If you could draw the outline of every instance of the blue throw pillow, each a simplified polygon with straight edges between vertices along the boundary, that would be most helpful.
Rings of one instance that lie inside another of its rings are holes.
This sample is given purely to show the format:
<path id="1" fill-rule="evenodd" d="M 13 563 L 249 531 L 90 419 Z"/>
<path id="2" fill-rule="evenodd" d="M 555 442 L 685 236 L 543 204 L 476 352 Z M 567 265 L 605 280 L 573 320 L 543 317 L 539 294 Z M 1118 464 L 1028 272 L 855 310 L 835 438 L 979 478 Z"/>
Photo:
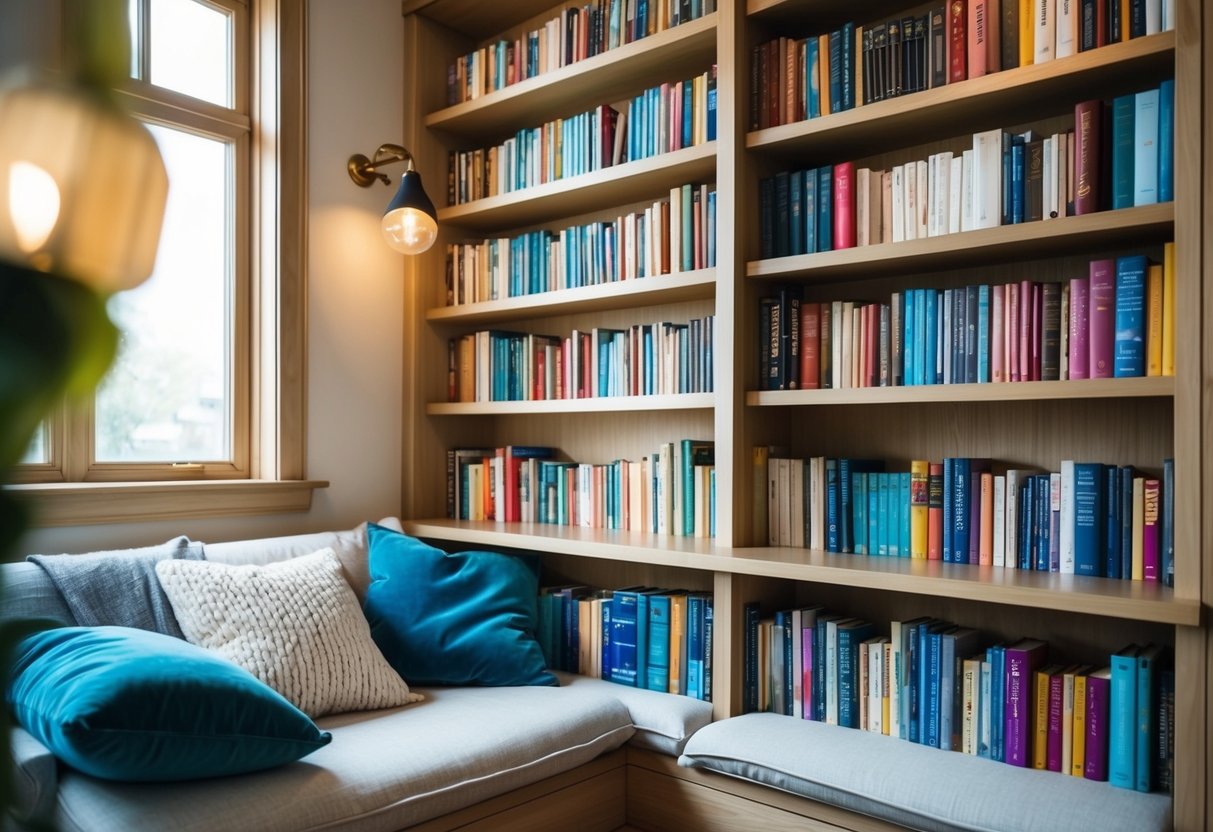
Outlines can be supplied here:
<path id="1" fill-rule="evenodd" d="M 175 781 L 249 772 L 292 762 L 329 743 L 331 737 L 288 701 L 245 670 L 188 642 L 144 630 L 108 626 L 60 628 L 32 635 L 19 643 L 7 697 L 17 722 L 67 764 L 94 777 L 124 781 Z"/>
<path id="2" fill-rule="evenodd" d="M 411 685 L 469 685 L 492 686 L 558 685 L 558 681 L 546 669 L 543 655 L 535 636 L 538 578 L 535 566 L 522 558 L 506 554 L 481 551 L 448 554 L 417 539 L 374 524 L 368 524 L 370 583 L 363 606 L 374 640 L 389 663 Z"/>

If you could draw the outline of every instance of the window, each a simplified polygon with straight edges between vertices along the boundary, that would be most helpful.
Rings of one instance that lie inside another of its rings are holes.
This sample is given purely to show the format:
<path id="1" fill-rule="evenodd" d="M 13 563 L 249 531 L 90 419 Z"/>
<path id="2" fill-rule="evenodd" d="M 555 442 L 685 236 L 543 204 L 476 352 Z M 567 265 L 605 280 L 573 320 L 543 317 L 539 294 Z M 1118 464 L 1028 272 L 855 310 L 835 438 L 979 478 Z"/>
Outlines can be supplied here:
<path id="1" fill-rule="evenodd" d="M 35 437 L 17 473 L 18 482 L 47 484 L 20 488 L 52 507 L 53 522 L 90 522 L 65 511 L 59 498 L 84 491 L 78 484 L 221 480 L 247 480 L 247 487 L 290 481 L 308 489 L 322 484 L 303 481 L 304 327 L 303 235 L 304 223 L 304 0 L 129 0 L 132 47 L 131 79 L 118 94 L 155 137 L 168 170 L 170 190 L 155 270 L 145 285 L 112 297 L 108 311 L 123 333 L 118 357 L 92 402 L 54 414 Z M 225 513 L 234 501 L 210 511 L 193 503 L 199 491 L 190 489 L 189 510 L 160 509 L 174 485 L 138 491 L 155 495 L 162 515 Z M 271 499 L 239 504 L 241 512 L 284 510 Z"/>

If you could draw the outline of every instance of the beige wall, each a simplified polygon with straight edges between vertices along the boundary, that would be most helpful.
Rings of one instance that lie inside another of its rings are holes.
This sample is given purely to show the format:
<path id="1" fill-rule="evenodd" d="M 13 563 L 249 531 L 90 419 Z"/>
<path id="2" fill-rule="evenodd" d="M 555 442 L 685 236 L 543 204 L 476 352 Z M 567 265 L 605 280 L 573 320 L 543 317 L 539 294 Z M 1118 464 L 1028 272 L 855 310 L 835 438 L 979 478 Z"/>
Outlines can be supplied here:
<path id="1" fill-rule="evenodd" d="M 380 236 L 378 218 L 394 191 L 379 185 L 363 191 L 352 183 L 345 171 L 346 158 L 356 151 L 370 155 L 382 142 L 402 142 L 403 77 L 402 28 L 399 0 L 311 0 L 309 12 L 309 228 L 308 477 L 329 480 L 330 488 L 316 492 L 310 513 L 261 517 L 123 524 L 32 530 L 22 547 L 26 551 L 69 552 L 152 543 L 183 533 L 199 540 L 225 540 L 353 526 L 365 519 L 397 514 L 400 508 L 402 373 L 401 338 L 403 289 L 401 257 L 386 247 Z M 395 185 L 400 164 L 388 169 Z"/>

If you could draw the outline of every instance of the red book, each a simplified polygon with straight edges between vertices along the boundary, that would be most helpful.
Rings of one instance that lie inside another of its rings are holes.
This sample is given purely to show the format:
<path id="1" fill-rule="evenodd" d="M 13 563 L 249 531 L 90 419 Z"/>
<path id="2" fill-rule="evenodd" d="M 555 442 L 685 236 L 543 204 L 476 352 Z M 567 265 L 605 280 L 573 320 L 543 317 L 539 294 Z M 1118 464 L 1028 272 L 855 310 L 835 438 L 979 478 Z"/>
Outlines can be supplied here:
<path id="1" fill-rule="evenodd" d="M 952 83 L 965 80 L 967 76 L 967 60 L 966 51 L 967 37 L 966 33 L 967 17 L 965 0 L 950 0 L 948 11 L 948 83 Z"/>
<path id="2" fill-rule="evenodd" d="M 969 0 L 966 37 L 967 78 L 975 78 L 983 76 L 988 73 L 989 5 L 986 0 Z"/>
<path id="3" fill-rule="evenodd" d="M 1052 674 L 1049 678 L 1047 739 L 1046 756 L 1046 767 L 1048 771 L 1061 772 L 1063 699 L 1064 673 L 1059 668 L 1059 672 Z"/>
<path id="4" fill-rule="evenodd" d="M 821 308 L 820 304 L 802 302 L 800 309 L 800 389 L 818 389 L 820 385 L 820 312 Z"/>
<path id="5" fill-rule="evenodd" d="M 1161 517 L 1161 489 L 1159 480 L 1146 478 L 1144 482 L 1143 563 L 1143 580 L 1156 582 L 1160 579 L 1159 560 L 1159 537 Z"/>
<path id="6" fill-rule="evenodd" d="M 856 247 L 856 202 L 854 193 L 855 177 L 854 162 L 844 162 L 834 166 L 834 177 L 833 192 L 834 204 L 833 208 L 834 234 L 833 249 L 839 249 Z"/>
<path id="7" fill-rule="evenodd" d="M 1115 334 L 1115 261 L 1109 259 L 1090 262 L 1088 300 L 1089 338 L 1089 378 L 1113 378 L 1113 350 Z"/>
<path id="8" fill-rule="evenodd" d="M 1076 216 L 1100 211 L 1100 179 L 1102 100 L 1091 100 L 1078 103 L 1075 108 L 1075 192 L 1074 209 Z"/>
<path id="9" fill-rule="evenodd" d="M 542 345 L 537 345 L 535 352 L 535 367 L 533 388 L 531 396 L 532 400 L 542 400 L 546 398 L 545 393 L 546 365 L 545 351 Z"/>
<path id="10" fill-rule="evenodd" d="M 1011 283 L 1007 285 L 1007 297 L 1006 301 L 1007 317 L 1004 332 L 1004 337 L 1007 344 L 1006 357 L 1009 381 L 1016 382 L 1021 380 L 1019 365 L 1019 307 L 1018 303 L 1019 289 L 1018 285 Z"/>
<path id="11" fill-rule="evenodd" d="M 1105 782 L 1108 778 L 1109 711 L 1111 695 L 1111 669 L 1106 667 L 1087 676 L 1085 724 L 1086 736 L 1084 754 L 1084 779 Z"/>
<path id="12" fill-rule="evenodd" d="M 1109 29 L 1107 16 L 1108 12 L 1108 4 L 1103 2 L 1095 2 L 1096 14 L 1096 22 L 1095 31 L 1096 47 L 1101 47 L 1107 45 L 1109 41 L 1108 35 Z"/>
<path id="13" fill-rule="evenodd" d="M 1090 354 L 1089 339 L 1089 277 L 1072 278 L 1070 285 L 1070 322 L 1068 366 L 1070 380 L 1088 379 L 1089 375 L 1089 360 Z"/>
<path id="14" fill-rule="evenodd" d="M 943 498 L 943 463 L 931 463 L 928 468 L 928 560 L 941 560 L 942 554 Z"/>

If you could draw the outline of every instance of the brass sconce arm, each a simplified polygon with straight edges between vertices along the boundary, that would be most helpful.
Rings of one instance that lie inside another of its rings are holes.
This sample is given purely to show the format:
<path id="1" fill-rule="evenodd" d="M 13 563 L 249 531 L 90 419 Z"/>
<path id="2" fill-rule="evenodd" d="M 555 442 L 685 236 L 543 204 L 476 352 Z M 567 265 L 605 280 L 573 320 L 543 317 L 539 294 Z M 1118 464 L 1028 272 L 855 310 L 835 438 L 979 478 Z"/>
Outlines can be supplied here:
<path id="1" fill-rule="evenodd" d="M 406 172 L 413 170 L 413 155 L 402 146 L 390 143 L 381 145 L 375 152 L 373 159 L 361 154 L 355 154 L 350 157 L 347 164 L 347 170 L 352 180 L 361 187 L 369 187 L 377 180 L 386 185 L 390 185 L 390 178 L 378 169 L 382 166 L 403 161 L 407 164 Z"/>

